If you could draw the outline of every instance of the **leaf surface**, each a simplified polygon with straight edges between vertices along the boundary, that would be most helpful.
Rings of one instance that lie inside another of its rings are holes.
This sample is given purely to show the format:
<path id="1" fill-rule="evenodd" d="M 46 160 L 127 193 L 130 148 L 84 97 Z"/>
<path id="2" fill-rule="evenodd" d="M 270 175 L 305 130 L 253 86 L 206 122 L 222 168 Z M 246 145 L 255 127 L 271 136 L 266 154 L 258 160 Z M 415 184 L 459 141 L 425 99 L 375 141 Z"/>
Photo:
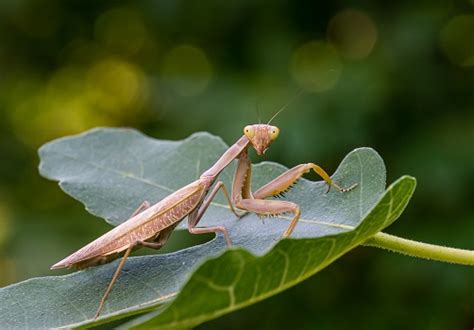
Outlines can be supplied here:
<path id="1" fill-rule="evenodd" d="M 218 195 L 199 225 L 226 225 L 235 247 L 227 249 L 222 235 L 204 244 L 169 254 L 129 258 L 107 302 L 99 322 L 104 322 L 160 307 L 154 312 L 137 319 L 134 324 L 142 323 L 142 327 L 191 327 L 210 319 L 266 298 L 294 285 L 322 269 L 393 222 L 404 209 L 415 187 L 415 179 L 404 176 L 385 191 L 385 169 L 382 159 L 370 147 L 353 150 L 345 157 L 333 177 L 341 186 L 359 185 L 355 190 L 344 194 L 334 191 L 324 194 L 327 188 L 324 182 L 313 182 L 303 179 L 286 195 L 286 199 L 296 202 L 301 206 L 302 216 L 290 240 L 277 241 L 289 224 L 291 217 L 287 216 L 262 220 L 250 213 L 239 220 L 230 212 L 223 196 Z M 58 181 L 64 191 L 84 204 L 88 211 L 114 225 L 122 223 L 144 199 L 154 203 L 181 187 L 197 179 L 202 172 L 213 164 L 227 147 L 221 139 L 206 133 L 197 133 L 182 141 L 165 141 L 149 138 L 134 130 L 102 128 L 92 130 L 80 135 L 58 139 L 47 144 L 40 149 L 40 171 L 43 176 Z M 67 275 L 31 279 L 0 290 L 0 328 L 37 327 L 41 328 L 70 327 L 95 324 L 93 317 L 101 297 L 117 265 L 117 261 L 98 267 L 94 267 Z M 265 162 L 254 166 L 252 183 L 254 190 L 286 170 L 276 163 Z M 230 189 L 234 163 L 219 176 Z"/>

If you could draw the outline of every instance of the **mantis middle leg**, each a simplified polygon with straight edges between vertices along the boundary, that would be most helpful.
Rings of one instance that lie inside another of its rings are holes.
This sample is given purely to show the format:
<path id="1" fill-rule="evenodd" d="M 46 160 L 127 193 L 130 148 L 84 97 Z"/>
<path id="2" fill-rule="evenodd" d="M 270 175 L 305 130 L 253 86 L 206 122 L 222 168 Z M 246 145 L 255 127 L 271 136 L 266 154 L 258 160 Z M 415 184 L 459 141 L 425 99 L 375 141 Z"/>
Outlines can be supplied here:
<path id="1" fill-rule="evenodd" d="M 203 203 L 200 208 L 195 210 L 189 215 L 188 224 L 188 231 L 194 234 L 213 233 L 222 232 L 227 242 L 228 246 L 232 245 L 230 237 L 226 228 L 223 226 L 203 227 L 203 228 L 196 227 L 198 223 L 207 209 L 219 190 L 222 189 L 227 200 L 231 210 L 237 217 L 241 216 L 236 212 L 232 203 L 228 192 L 223 182 L 222 181 L 218 181 L 211 192 L 208 197 Z"/>

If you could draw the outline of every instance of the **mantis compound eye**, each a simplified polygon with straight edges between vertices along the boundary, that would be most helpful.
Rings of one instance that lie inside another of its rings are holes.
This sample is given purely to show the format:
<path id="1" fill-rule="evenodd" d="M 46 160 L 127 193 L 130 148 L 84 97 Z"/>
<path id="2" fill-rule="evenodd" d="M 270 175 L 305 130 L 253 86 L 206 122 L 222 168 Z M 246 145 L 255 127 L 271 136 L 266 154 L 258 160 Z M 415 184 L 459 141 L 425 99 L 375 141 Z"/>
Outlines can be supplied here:
<path id="1" fill-rule="evenodd" d="M 251 139 L 255 136 L 255 132 L 253 127 L 250 125 L 249 125 L 245 127 L 243 131 L 245 136 L 250 139 Z"/>
<path id="2" fill-rule="evenodd" d="M 278 137 L 279 133 L 279 128 L 275 126 L 271 126 L 269 129 L 269 135 L 271 139 L 271 140 L 275 140 Z"/>

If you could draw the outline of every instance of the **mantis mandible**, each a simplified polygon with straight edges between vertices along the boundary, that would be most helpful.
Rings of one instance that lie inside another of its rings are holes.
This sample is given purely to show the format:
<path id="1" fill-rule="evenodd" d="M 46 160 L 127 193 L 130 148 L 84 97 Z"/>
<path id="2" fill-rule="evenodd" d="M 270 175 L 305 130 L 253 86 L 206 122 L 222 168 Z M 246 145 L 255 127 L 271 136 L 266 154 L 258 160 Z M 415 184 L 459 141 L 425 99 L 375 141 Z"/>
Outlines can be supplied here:
<path id="1" fill-rule="evenodd" d="M 345 189 L 336 184 L 322 168 L 313 163 L 301 164 L 290 169 L 254 192 L 251 191 L 251 162 L 248 156 L 248 150 L 251 145 L 258 155 L 262 155 L 277 138 L 279 134 L 279 127 L 269 125 L 271 121 L 283 108 L 266 124 L 257 124 L 245 126 L 244 135 L 225 151 L 212 167 L 207 170 L 195 181 L 174 192 L 152 206 L 146 201 L 124 222 L 64 259 L 53 265 L 51 269 L 69 267 L 85 268 L 106 263 L 123 256 L 99 304 L 95 317 L 99 316 L 106 300 L 123 267 L 126 260 L 132 251 L 140 247 L 159 249 L 165 244 L 174 228 L 187 216 L 189 232 L 195 234 L 222 232 L 229 246 L 232 244 L 227 230 L 224 226 L 204 227 L 196 227 L 219 190 L 223 191 L 232 212 L 238 217 L 237 209 L 256 213 L 261 216 L 271 216 L 286 213 L 292 213 L 293 217 L 282 238 L 290 236 L 299 220 L 301 212 L 298 204 L 289 201 L 277 200 L 266 200 L 266 198 L 279 195 L 287 191 L 304 174 L 313 170 L 328 183 L 328 191 L 332 187 L 343 193 L 354 189 L 357 184 Z M 211 188 L 218 176 L 234 159 L 238 160 L 230 196 L 223 182 L 219 181 Z"/>

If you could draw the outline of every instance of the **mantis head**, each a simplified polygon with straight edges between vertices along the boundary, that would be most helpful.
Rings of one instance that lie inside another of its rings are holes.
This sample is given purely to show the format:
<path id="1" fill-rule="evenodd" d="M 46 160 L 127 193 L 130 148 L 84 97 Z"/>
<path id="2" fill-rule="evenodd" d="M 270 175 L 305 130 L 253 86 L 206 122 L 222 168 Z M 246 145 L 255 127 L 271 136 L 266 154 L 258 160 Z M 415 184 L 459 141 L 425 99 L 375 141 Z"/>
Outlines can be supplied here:
<path id="1" fill-rule="evenodd" d="M 274 119 L 293 101 L 300 95 L 305 91 L 301 88 L 296 94 L 274 114 L 267 124 L 261 124 L 247 125 L 244 129 L 244 134 L 252 144 L 258 155 L 263 155 L 269 147 L 272 142 L 278 137 L 279 133 L 279 128 L 275 126 L 270 125 L 273 119 Z M 257 115 L 258 113 L 258 107 L 257 109 Z"/>
<path id="2" fill-rule="evenodd" d="M 252 125 L 247 125 L 244 129 L 244 134 L 249 140 L 253 146 L 256 151 L 258 155 L 263 155 L 273 141 L 278 137 L 279 133 L 279 128 L 268 124 L 256 124 Z"/>

